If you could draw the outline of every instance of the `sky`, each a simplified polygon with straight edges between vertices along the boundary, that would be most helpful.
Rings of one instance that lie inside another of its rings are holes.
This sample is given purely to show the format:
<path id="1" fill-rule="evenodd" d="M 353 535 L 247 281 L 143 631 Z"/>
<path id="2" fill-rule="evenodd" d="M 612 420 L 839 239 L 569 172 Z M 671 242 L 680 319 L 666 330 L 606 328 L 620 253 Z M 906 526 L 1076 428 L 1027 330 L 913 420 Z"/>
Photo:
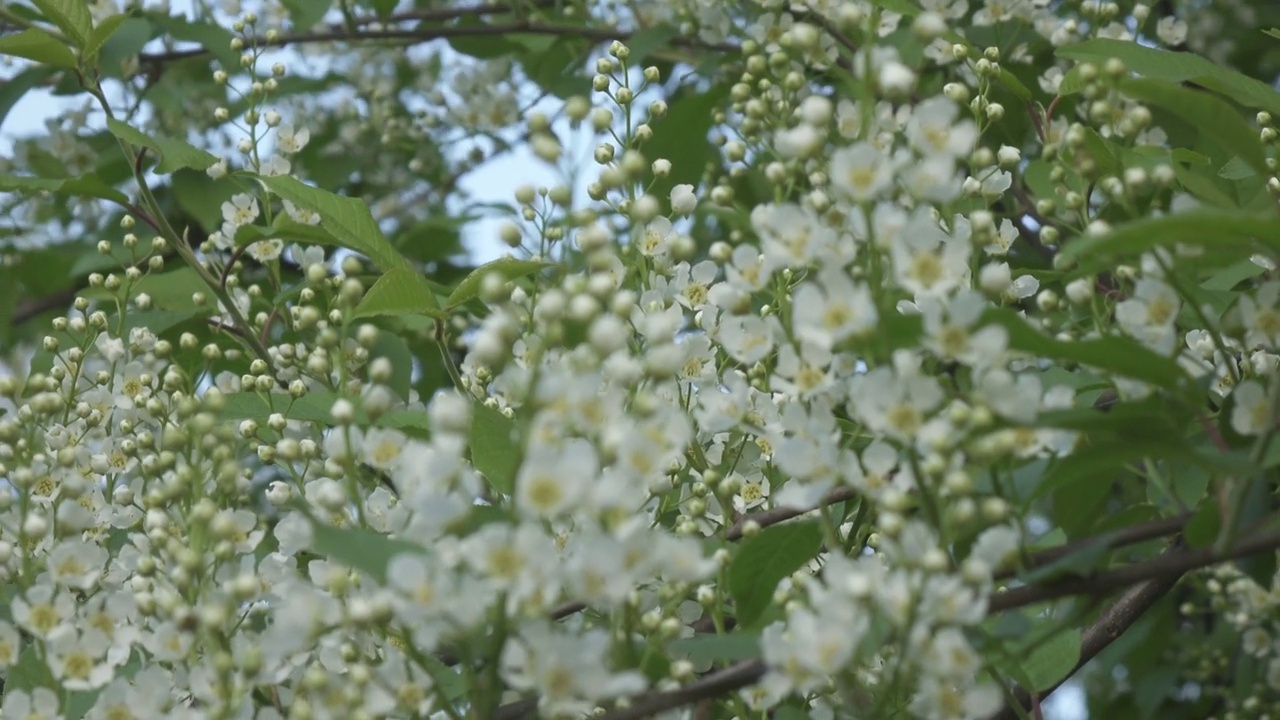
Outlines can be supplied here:
<path id="1" fill-rule="evenodd" d="M 512 203 L 516 187 L 522 183 L 552 187 L 563 180 L 526 147 L 522 146 L 512 152 L 494 159 L 466 177 L 460 185 L 478 202 Z M 0 156 L 12 155 L 13 138 L 44 133 L 44 121 L 82 100 L 78 98 L 55 98 L 46 90 L 34 90 L 27 93 L 13 108 L 0 125 Z M 498 230 L 503 220 L 494 218 L 474 221 L 463 229 L 463 238 L 475 262 L 484 262 L 498 258 L 508 250 L 498 238 Z M 1083 691 L 1076 683 L 1070 683 L 1055 693 L 1044 706 L 1045 720 L 1084 720 L 1088 717 L 1083 700 Z M 592 145 L 580 141 L 580 137 L 569 138 L 568 127 L 556 127 L 565 142 L 566 152 L 577 148 L 590 155 Z M 574 193 L 580 200 L 585 201 L 585 187 L 580 182 Z M 172 0 L 173 8 L 190 7 L 190 1 Z"/>

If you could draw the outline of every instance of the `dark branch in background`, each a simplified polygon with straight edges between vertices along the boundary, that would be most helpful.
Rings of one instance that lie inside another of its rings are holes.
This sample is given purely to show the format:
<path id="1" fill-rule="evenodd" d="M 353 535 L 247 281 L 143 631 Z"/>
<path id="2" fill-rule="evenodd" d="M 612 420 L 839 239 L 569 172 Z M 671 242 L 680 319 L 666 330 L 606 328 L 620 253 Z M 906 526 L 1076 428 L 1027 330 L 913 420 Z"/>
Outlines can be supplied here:
<path id="1" fill-rule="evenodd" d="M 1158 557 L 1111 570 L 1106 570 L 1082 577 L 1065 578 L 1044 583 L 1010 589 L 993 595 L 990 599 L 988 613 L 995 613 L 1048 601 L 1079 595 L 1101 595 L 1145 581 L 1171 577 L 1177 578 L 1188 571 L 1266 551 L 1274 551 L 1280 547 L 1280 529 L 1264 533 L 1256 533 L 1226 551 L 1218 552 L 1210 548 L 1185 549 L 1175 552 L 1168 552 Z"/>
<path id="2" fill-rule="evenodd" d="M 271 41 L 259 37 L 256 41 L 259 47 L 280 47 L 308 43 L 339 42 L 398 41 L 408 44 L 414 44 L 452 37 L 501 36 L 521 33 L 579 37 L 596 42 L 625 41 L 636 33 L 626 30 L 548 23 L 522 21 L 484 25 L 444 26 L 417 28 L 399 28 L 372 30 L 362 30 L 358 33 L 341 30 L 283 34 Z M 210 54 L 205 48 L 140 54 L 139 65 L 155 72 L 170 62 Z M 728 43 L 707 43 L 692 37 L 676 36 L 668 42 L 678 47 L 707 49 L 725 52 L 739 52 L 739 46 Z"/>
<path id="3" fill-rule="evenodd" d="M 1167 536 L 1181 531 L 1192 516 L 1191 512 L 1173 517 L 1160 519 L 1124 528 L 1117 531 L 1079 540 L 1043 550 L 1030 555 L 1024 560 L 1022 570 L 1032 570 L 1044 567 L 1079 553 L 1092 550 L 1100 546 L 1115 549 Z M 1009 567 L 995 573 L 995 580 L 1002 580 L 1014 577 L 1020 569 L 1016 567 Z"/>
<path id="4" fill-rule="evenodd" d="M 632 700 L 630 707 L 601 715 L 601 720 L 636 720 L 694 703 L 702 699 L 718 697 L 754 684 L 764 677 L 766 669 L 763 661 L 758 659 L 738 663 L 728 668 L 706 676 L 699 680 L 676 690 L 645 695 Z"/>
<path id="5" fill-rule="evenodd" d="M 1256 533 L 1228 551 L 1216 552 L 1211 548 L 1187 549 L 1176 543 L 1161 556 L 1117 569 L 1099 572 L 1091 575 L 1011 589 L 992 595 L 988 607 L 988 615 L 1062 598 L 1085 595 L 1097 596 L 1125 588 L 1132 588 L 1104 612 L 1082 637 L 1082 662 L 1094 656 L 1117 638 L 1189 571 L 1257 553 L 1280 549 L 1280 529 Z M 763 661 L 757 659 L 743 662 L 705 676 L 701 679 L 677 690 L 644 694 L 632 699 L 630 706 L 604 715 L 604 720 L 634 720 L 722 695 L 751 685 L 760 680 L 766 671 Z M 497 717 L 509 720 L 524 717 L 536 707 L 536 700 L 527 698 L 501 707 Z M 1147 528 L 1146 533 L 1156 532 L 1154 528 Z M 1024 694 L 1018 700 L 1030 699 Z"/>
<path id="6" fill-rule="evenodd" d="M 10 321 L 14 325 L 21 324 L 44 313 L 66 307 L 72 303 L 81 288 L 77 286 L 65 289 L 42 296 L 19 301 Z"/>
<path id="7" fill-rule="evenodd" d="M 1043 697 L 1052 693 L 1125 632 L 1176 585 L 1183 574 L 1172 574 L 1168 576 L 1146 581 L 1129 589 L 1113 604 L 1104 611 L 1095 622 L 1082 632 L 1079 661 L 1061 680 L 1037 695 Z M 1014 692 L 1015 701 L 1022 710 L 1009 704 L 992 720 L 1017 720 L 1031 710 L 1037 699 L 1021 688 Z"/>
<path id="8" fill-rule="evenodd" d="M 730 541 L 736 541 L 742 538 L 744 529 L 748 522 L 753 522 L 762 528 L 767 527 L 810 512 L 819 508 L 810 508 L 802 509 L 784 506 L 780 506 L 769 510 L 753 513 L 740 517 L 729 530 L 726 535 L 726 539 Z M 829 492 L 819 507 L 834 504 L 852 499 L 858 496 L 858 492 L 852 487 L 839 487 Z"/>

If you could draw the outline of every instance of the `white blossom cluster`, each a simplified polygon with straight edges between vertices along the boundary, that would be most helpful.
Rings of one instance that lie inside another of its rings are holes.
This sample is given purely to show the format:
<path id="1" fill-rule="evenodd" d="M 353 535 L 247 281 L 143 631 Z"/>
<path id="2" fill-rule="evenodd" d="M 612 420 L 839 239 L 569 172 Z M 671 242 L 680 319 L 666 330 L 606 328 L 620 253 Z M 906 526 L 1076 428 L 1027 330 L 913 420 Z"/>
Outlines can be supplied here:
<path id="1" fill-rule="evenodd" d="M 415 125 L 394 114 L 385 69 L 373 62 L 342 68 L 370 101 L 342 101 L 343 131 L 333 133 L 264 104 L 286 75 L 283 63 L 258 76 L 254 29 L 287 23 L 285 5 L 249 14 L 230 2 L 252 101 L 207 179 L 238 184 L 209 237 L 194 239 L 192 286 L 178 292 L 201 313 L 169 318 L 152 295 L 173 239 L 141 240 L 142 212 L 125 216 L 118 245 L 131 262 L 95 271 L 71 313 L 55 320 L 26 378 L 0 377 L 0 671 L 4 717 L 179 718 L 484 718 L 529 699 L 545 717 L 586 717 L 628 707 L 635 696 L 680 688 L 728 664 L 682 651 L 711 633 L 728 635 L 744 606 L 738 550 L 775 529 L 816 526 L 822 544 L 776 584 L 757 628 L 761 679 L 717 700 L 716 716 L 743 718 L 787 706 L 815 716 L 989 718 L 1006 703 L 1004 682 L 986 656 L 988 607 L 1032 537 L 1014 470 L 1071 456 L 1084 444 L 1077 429 L 1039 421 L 1075 409 L 1079 391 L 1010 328 L 1049 344 L 1124 337 L 1204 379 L 1238 435 L 1267 437 L 1275 423 L 1272 374 L 1280 365 L 1280 283 L 1269 279 L 1219 312 L 1229 336 L 1200 321 L 1171 267 L 1195 249 L 1148 250 L 1133 265 L 1059 283 L 1069 266 L 1025 273 L 1017 253 L 1059 250 L 1064 230 L 1089 239 L 1112 229 L 1089 208 L 1166 192 L 1153 215 L 1192 209 L 1169 164 L 1126 168 L 1085 190 L 1065 179 L 1104 138 L 1141 151 L 1169 143 L 1149 110 L 1117 89 L 1126 68 L 1064 63 L 1037 78 L 1051 94 L 1074 72 L 1092 95 L 1072 117 L 1040 115 L 1035 126 L 1057 196 L 1028 198 L 1014 181 L 1033 147 L 1000 142 L 1002 63 L 1025 63 L 1024 52 L 957 42 L 962 19 L 977 28 L 1014 23 L 1060 47 L 1091 37 L 1132 40 L 1149 11 L 1089 0 L 1068 13 L 1044 0 L 925 1 L 912 17 L 863 1 L 650 3 L 605 19 L 672 24 L 684 37 L 741 48 L 713 134 L 727 174 L 667 183 L 688 159 L 654 152 L 652 140 L 671 108 L 636 98 L 662 89 L 662 71 L 633 62 L 622 41 L 594 60 L 593 95 L 565 101 L 564 116 L 596 133 L 588 204 L 566 187 L 516 189 L 519 216 L 500 235 L 520 255 L 496 262 L 445 322 L 420 313 L 454 385 L 424 399 L 406 390 L 367 304 L 385 290 L 363 259 L 304 239 L 314 232 L 347 233 L 357 221 L 279 190 L 308 146 L 325 135 L 329 154 L 352 153 L 375 131 L 386 146 L 450 125 L 493 134 L 523 121 L 535 156 L 554 165 L 565 159 L 560 130 L 544 114 L 523 114 L 506 59 L 423 75 L 448 87 L 418 87 L 438 108 Z M 1274 590 L 1226 573 L 1214 581 L 1246 651 L 1267 665 L 1268 699 L 1280 692 Z M 1082 366 L 1126 401 L 1153 395 L 1151 383 Z M 861 100 L 820 91 L 806 73 L 840 71 L 867 93 Z M 1150 31 L 1165 45 L 1205 43 L 1180 19 L 1165 17 Z M 71 165 L 84 153 L 72 132 L 53 125 L 48 149 Z M 393 184 L 428 161 L 414 154 L 368 182 Z M 862 44 L 852 51 L 814 18 L 826 19 Z M 881 41 L 904 31 L 916 39 L 914 54 Z M 215 73 L 213 85 L 234 90 L 238 69 Z M 374 209 L 404 221 L 402 197 Z M 121 9 L 101 0 L 90 8 L 99 21 Z"/>

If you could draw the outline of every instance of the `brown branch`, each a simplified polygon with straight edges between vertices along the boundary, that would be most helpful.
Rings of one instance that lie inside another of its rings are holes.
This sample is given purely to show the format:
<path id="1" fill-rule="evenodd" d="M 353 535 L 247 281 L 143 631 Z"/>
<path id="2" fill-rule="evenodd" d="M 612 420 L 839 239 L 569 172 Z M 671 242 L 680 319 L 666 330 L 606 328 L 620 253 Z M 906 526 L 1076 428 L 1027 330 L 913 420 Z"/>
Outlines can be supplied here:
<path id="1" fill-rule="evenodd" d="M 1063 598 L 1081 595 L 1101 595 L 1149 580 L 1180 576 L 1188 571 L 1266 551 L 1273 551 L 1280 547 L 1280 529 L 1264 533 L 1257 533 L 1222 553 L 1209 548 L 1184 549 L 1177 552 L 1168 552 L 1156 558 L 1115 569 L 1098 572 L 1088 576 L 1067 578 L 1044 583 L 1009 589 L 991 596 L 988 608 L 989 614 Z"/>
<path id="2" fill-rule="evenodd" d="M 414 21 L 425 22 L 443 22 L 460 19 L 465 17 L 507 13 L 523 9 L 517 4 L 509 3 L 488 3 L 468 7 L 410 10 L 390 15 L 384 20 L 375 15 L 365 15 L 354 18 L 353 25 L 360 27 L 376 24 L 388 25 Z M 534 9 L 543 9 L 555 6 L 556 0 L 537 0 L 527 4 Z M 345 26 L 339 23 L 334 23 L 327 26 L 336 32 L 345 30 Z"/>
<path id="3" fill-rule="evenodd" d="M 1114 570 L 1101 572 L 1088 577 L 1063 580 L 1004 591 L 993 596 L 988 605 L 988 615 L 1052 600 L 1079 595 L 1099 595 L 1112 591 L 1139 585 L 1126 593 L 1087 629 L 1082 641 L 1082 660 L 1086 650 L 1095 655 L 1122 633 L 1186 573 L 1192 570 L 1256 553 L 1280 549 L 1280 530 L 1255 534 L 1227 552 L 1216 552 L 1211 548 L 1185 549 L 1176 544 L 1159 557 Z M 628 707 L 602 716 L 606 720 L 634 720 L 724 694 L 753 684 L 762 678 L 766 670 L 762 660 L 757 659 L 738 663 L 676 690 L 645 694 L 633 699 Z M 525 699 L 517 702 L 529 713 L 536 704 L 535 700 Z M 499 717 L 509 720 L 525 716 L 520 714 L 503 714 L 500 708 Z M 515 707 L 515 702 L 502 708 Z"/>
<path id="4" fill-rule="evenodd" d="M 1043 550 L 1029 555 L 1020 567 L 1008 567 L 995 573 L 994 579 L 1001 580 L 1012 578 L 1019 572 L 1041 568 L 1073 555 L 1104 545 L 1111 550 L 1170 535 L 1180 531 L 1192 517 L 1192 512 L 1157 520 L 1125 528 L 1121 530 L 1079 540 Z"/>
<path id="5" fill-rule="evenodd" d="M 1099 616 L 1097 620 L 1082 632 L 1079 658 L 1073 669 L 1055 684 L 1039 693 L 1035 699 L 1025 689 L 1018 689 L 1014 694 L 1017 705 L 1027 712 L 1040 699 L 1052 693 L 1101 652 L 1122 635 L 1141 617 L 1173 588 L 1183 575 L 1178 573 L 1146 581 L 1130 588 Z M 1016 720 L 1022 716 L 1013 705 L 1008 705 L 992 720 Z M 1166 553 L 1176 552 L 1177 545 Z"/>
<path id="6" fill-rule="evenodd" d="M 702 699 L 717 697 L 754 684 L 764 676 L 766 668 L 762 660 L 756 659 L 741 662 L 675 690 L 646 695 L 632 700 L 630 706 L 601 716 L 601 720 L 635 720 L 694 703 Z"/>
<path id="7" fill-rule="evenodd" d="M 483 25 L 465 25 L 417 28 L 394 28 L 375 30 L 364 29 L 358 33 L 329 29 L 325 31 L 283 34 L 271 40 L 257 38 L 258 47 L 280 47 L 308 43 L 339 42 L 402 41 L 406 44 L 416 44 L 438 39 L 463 37 L 500 36 L 511 34 L 530 34 L 579 37 L 598 42 L 617 40 L 624 41 L 633 36 L 635 32 L 613 28 L 595 28 L 573 25 L 522 21 Z M 206 48 L 140 54 L 139 64 L 157 69 L 168 63 L 209 54 Z M 688 48 L 701 48 L 729 52 L 739 52 L 738 46 L 728 43 L 707 43 L 692 37 L 673 37 L 669 42 L 673 45 Z"/>
<path id="8" fill-rule="evenodd" d="M 46 312 L 68 307 L 74 300 L 80 289 L 79 287 L 71 287 L 46 295 L 19 301 L 9 323 L 13 325 L 22 324 Z"/>
<path id="9" fill-rule="evenodd" d="M 730 541 L 736 541 L 742 538 L 744 528 L 748 522 L 753 522 L 762 527 L 767 527 L 807 513 L 825 506 L 852 499 L 858 495 L 858 491 L 848 486 L 832 489 L 817 507 L 804 509 L 782 506 L 776 507 L 772 509 L 749 514 L 740 517 L 729 530 L 726 535 L 726 539 Z"/>

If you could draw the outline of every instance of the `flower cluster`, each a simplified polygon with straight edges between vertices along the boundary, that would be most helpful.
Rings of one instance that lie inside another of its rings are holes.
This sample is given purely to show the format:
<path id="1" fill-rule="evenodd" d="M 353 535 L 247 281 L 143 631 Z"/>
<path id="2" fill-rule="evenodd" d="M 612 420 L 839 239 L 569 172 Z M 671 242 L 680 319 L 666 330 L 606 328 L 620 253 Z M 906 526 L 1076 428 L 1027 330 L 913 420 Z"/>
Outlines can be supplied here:
<path id="1" fill-rule="evenodd" d="M 1280 410 L 1280 291 L 1270 229 L 1254 210 L 1280 197 L 1273 147 L 1280 137 L 1267 111 L 1242 133 L 1185 147 L 1186 124 L 1219 107 L 1177 84 L 1131 77 L 1155 45 L 1207 47 L 1189 17 L 1155 16 L 1145 3 L 1011 1 L 890 3 L 758 1 L 599 7 L 517 2 L 511 33 L 490 6 L 334 15 L 336 32 L 303 4 L 223 5 L 233 35 L 199 103 L 156 102 L 155 129 L 213 122 L 208 151 L 127 126 L 97 73 L 80 72 L 130 169 L 135 196 L 106 226 L 100 203 L 65 212 L 103 237 L 69 271 L 87 285 L 40 337 L 27 375 L 0 376 L 0 715 L 20 717 L 395 718 L 587 717 L 631 710 L 703 718 L 789 712 L 818 717 L 982 718 L 1060 682 L 1038 666 L 1094 609 L 1042 603 L 1137 582 L 1098 567 L 1107 550 L 1159 536 L 1119 530 L 1169 513 L 1200 547 L 1196 560 L 1231 558 L 1234 524 L 1264 495 Z M 498 237 L 512 252 L 463 276 L 455 265 L 459 179 L 521 137 L 538 163 L 573 172 L 573 148 L 588 144 L 584 200 L 573 183 L 519 186 Z M 1248 713 L 1276 700 L 1275 589 L 1223 568 L 1208 581 L 1210 601 L 1266 684 L 1220 697 Z M 51 126 L 47 149 L 24 144 L 13 160 L 41 176 L 4 180 L 16 189 L 119 199 L 93 165 L 83 113 Z M 296 76 L 270 57 L 281 45 L 379 40 Z M 122 18 L 116 3 L 96 2 L 84 18 L 49 18 L 69 44 Z M 391 53 L 380 43 L 435 32 L 455 45 Z M 525 108 L 530 83 L 565 101 L 550 112 Z M 1178 227 L 1222 226 L 1224 250 Z M 1214 85 L 1254 100 L 1263 91 L 1233 76 Z M 581 50 L 626 26 L 630 44 L 611 40 L 586 62 Z M 342 78 L 351 95 L 305 97 Z M 82 181 L 53 180 L 45 155 Z M 673 87 L 687 65 L 708 81 Z M 156 68 L 186 55 L 150 55 Z"/>

